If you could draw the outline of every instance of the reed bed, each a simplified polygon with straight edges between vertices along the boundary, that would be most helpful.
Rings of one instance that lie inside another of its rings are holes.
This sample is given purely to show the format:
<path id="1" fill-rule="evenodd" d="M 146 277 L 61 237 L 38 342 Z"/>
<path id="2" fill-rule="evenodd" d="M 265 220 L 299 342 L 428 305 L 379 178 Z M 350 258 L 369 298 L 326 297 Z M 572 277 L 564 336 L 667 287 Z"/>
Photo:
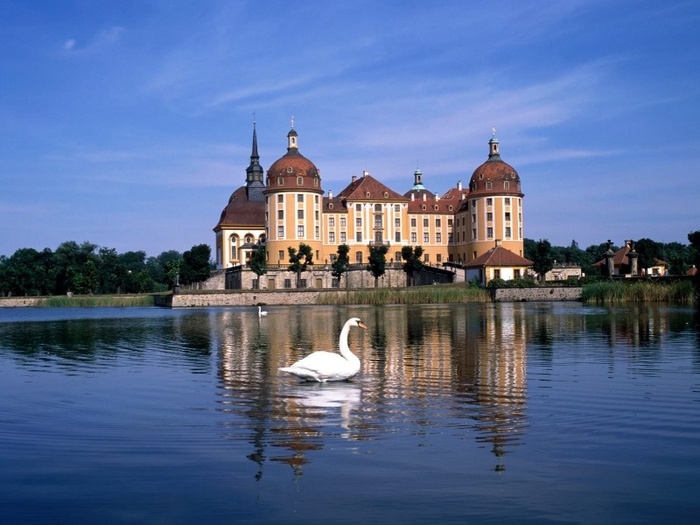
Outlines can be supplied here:
<path id="1" fill-rule="evenodd" d="M 483 303 L 492 301 L 490 295 L 487 290 L 461 285 L 437 285 L 406 288 L 383 288 L 352 290 L 340 290 L 319 295 L 316 303 L 327 305 L 347 305 L 354 304 L 371 305 L 394 304 L 431 304 L 454 303 Z"/>
<path id="2" fill-rule="evenodd" d="M 659 302 L 688 305 L 693 303 L 695 291 L 691 281 L 677 281 L 669 283 L 661 282 L 639 281 L 631 283 L 619 281 L 601 282 L 584 285 L 582 289 L 582 302 L 586 303 L 605 304 Z"/>
<path id="3" fill-rule="evenodd" d="M 39 300 L 39 306 L 44 307 L 142 307 L 155 306 L 154 295 L 147 295 L 101 295 L 59 296 L 47 297 Z"/>

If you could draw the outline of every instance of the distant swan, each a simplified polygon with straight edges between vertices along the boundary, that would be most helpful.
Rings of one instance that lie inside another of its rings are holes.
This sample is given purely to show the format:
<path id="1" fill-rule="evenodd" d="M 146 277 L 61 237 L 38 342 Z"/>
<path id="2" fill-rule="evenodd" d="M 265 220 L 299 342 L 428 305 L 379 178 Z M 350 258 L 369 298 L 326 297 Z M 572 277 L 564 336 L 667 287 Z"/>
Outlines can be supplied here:
<path id="1" fill-rule="evenodd" d="M 261 307 L 262 306 L 258 306 L 258 311 L 259 317 L 265 316 L 267 315 L 267 311 L 263 311 Z"/>
<path id="2" fill-rule="evenodd" d="M 367 328 L 359 318 L 351 318 L 344 324 L 339 337 L 339 343 L 340 355 L 334 352 L 320 351 L 315 352 L 288 367 L 280 367 L 280 371 L 287 372 L 307 381 L 325 382 L 330 381 L 343 381 L 353 377 L 360 371 L 360 359 L 350 351 L 348 344 L 348 336 L 350 327 L 355 326 L 365 329 Z"/>

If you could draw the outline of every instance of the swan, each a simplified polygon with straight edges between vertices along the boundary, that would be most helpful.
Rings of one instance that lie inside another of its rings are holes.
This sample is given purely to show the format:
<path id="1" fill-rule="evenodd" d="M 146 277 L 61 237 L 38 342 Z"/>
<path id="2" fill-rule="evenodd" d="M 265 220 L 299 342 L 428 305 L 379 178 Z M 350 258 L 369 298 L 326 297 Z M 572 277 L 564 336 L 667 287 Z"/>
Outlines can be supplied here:
<path id="1" fill-rule="evenodd" d="M 339 343 L 340 355 L 334 352 L 318 351 L 311 354 L 288 367 L 282 367 L 278 370 L 292 374 L 303 380 L 321 382 L 346 380 L 355 376 L 360 371 L 360 359 L 350 351 L 348 344 L 349 329 L 354 326 L 364 329 L 367 328 L 359 318 L 351 318 L 344 324 L 339 337 Z"/>
<path id="2" fill-rule="evenodd" d="M 259 317 L 265 316 L 267 315 L 267 311 L 263 311 L 261 307 L 262 306 L 258 306 L 258 311 Z"/>

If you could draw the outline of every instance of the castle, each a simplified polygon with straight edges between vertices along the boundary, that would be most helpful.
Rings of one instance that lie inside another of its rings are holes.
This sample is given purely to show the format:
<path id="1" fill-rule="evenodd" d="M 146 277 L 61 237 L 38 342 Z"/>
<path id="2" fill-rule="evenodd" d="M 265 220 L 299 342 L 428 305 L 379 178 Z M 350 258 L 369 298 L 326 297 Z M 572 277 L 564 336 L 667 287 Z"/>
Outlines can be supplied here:
<path id="1" fill-rule="evenodd" d="M 288 267 L 288 247 L 298 248 L 301 243 L 311 246 L 314 264 L 327 264 L 335 260 L 339 244 L 348 245 L 351 264 L 367 264 L 371 245 L 387 245 L 387 262 L 401 262 L 401 251 L 404 246 L 422 246 L 424 264 L 465 268 L 483 281 L 495 278 L 510 279 L 524 277 L 526 268 L 532 263 L 523 257 L 523 197 L 520 178 L 515 169 L 501 159 L 495 129 L 489 142 L 488 159 L 474 170 L 467 187 L 459 183 L 442 195 L 432 193 L 423 185 L 423 173 L 418 169 L 413 173 L 413 186 L 402 195 L 389 188 L 365 171 L 361 177 L 353 176 L 349 184 L 336 195 L 324 195 L 320 173 L 315 164 L 300 153 L 297 132 L 293 127 L 287 135 L 287 152 L 270 166 L 265 177 L 258 153 L 256 126 L 254 122 L 252 152 L 246 174 L 246 184 L 233 192 L 215 227 L 217 268 L 245 267 L 254 249 L 265 247 L 267 267 Z"/>

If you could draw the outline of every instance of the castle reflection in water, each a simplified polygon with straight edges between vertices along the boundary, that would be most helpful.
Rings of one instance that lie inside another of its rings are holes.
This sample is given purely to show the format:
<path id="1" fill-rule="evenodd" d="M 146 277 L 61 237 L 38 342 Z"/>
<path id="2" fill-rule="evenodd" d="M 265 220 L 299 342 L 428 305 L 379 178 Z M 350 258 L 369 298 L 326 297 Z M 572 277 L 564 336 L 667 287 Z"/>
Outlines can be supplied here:
<path id="1" fill-rule="evenodd" d="M 515 445 L 525 424 L 527 324 L 521 310 L 507 305 L 464 305 L 453 307 L 423 305 L 373 308 L 306 307 L 296 308 L 269 308 L 269 316 L 259 319 L 256 312 L 228 311 L 223 317 L 223 327 L 211 333 L 221 333 L 219 360 L 223 409 L 245 418 L 232 420 L 232 426 L 247 426 L 257 447 L 250 457 L 261 462 L 264 456 L 291 464 L 296 470 L 309 461 L 306 452 L 323 448 L 323 436 L 335 432 L 350 440 L 370 440 L 390 432 L 412 431 L 411 426 L 423 426 L 428 433 L 432 418 L 448 419 L 455 432 L 475 433 L 476 440 L 487 444 L 496 456 L 501 457 L 509 444 Z M 316 350 L 337 350 L 339 332 L 346 318 L 360 316 L 368 327 L 367 332 L 351 329 L 350 348 L 362 359 L 362 371 L 352 382 L 321 385 L 297 383 L 296 379 L 279 373 L 278 369 Z M 290 453 L 274 456 L 266 447 L 282 447 Z"/>

